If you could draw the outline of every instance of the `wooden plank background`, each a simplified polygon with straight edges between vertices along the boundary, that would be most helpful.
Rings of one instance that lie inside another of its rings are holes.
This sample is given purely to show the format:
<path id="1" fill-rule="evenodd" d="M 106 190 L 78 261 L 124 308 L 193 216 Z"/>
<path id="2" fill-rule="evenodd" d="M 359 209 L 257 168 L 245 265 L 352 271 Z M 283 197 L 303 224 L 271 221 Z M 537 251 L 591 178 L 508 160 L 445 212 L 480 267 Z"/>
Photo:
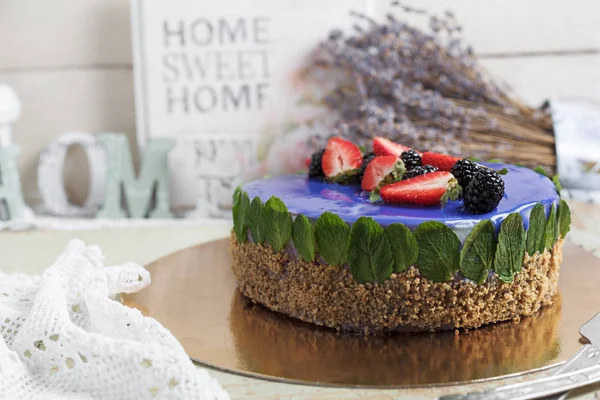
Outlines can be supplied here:
<path id="1" fill-rule="evenodd" d="M 128 0 L 55 0 L 48 2 L 29 0 L 0 0 L 0 81 L 13 87 L 23 103 L 22 117 L 15 126 L 13 140 L 23 146 L 24 150 L 19 160 L 25 196 L 30 205 L 39 202 L 36 179 L 37 158 L 41 149 L 58 134 L 67 131 L 117 131 L 127 133 L 135 147 L 135 127 L 129 5 Z M 431 12 L 440 13 L 450 6 L 463 26 L 465 39 L 471 43 L 485 66 L 492 74 L 505 81 L 527 102 L 536 105 L 549 98 L 568 96 L 600 98 L 600 34 L 600 0 L 533 0 L 526 2 L 518 0 L 456 0 L 451 2 L 438 0 L 419 0 L 412 3 Z M 424 19 L 402 13 L 387 0 L 374 0 L 376 16 L 382 19 L 389 11 L 416 24 L 425 24 Z M 75 201 L 81 201 L 86 192 L 82 169 L 77 169 L 65 178 Z"/>

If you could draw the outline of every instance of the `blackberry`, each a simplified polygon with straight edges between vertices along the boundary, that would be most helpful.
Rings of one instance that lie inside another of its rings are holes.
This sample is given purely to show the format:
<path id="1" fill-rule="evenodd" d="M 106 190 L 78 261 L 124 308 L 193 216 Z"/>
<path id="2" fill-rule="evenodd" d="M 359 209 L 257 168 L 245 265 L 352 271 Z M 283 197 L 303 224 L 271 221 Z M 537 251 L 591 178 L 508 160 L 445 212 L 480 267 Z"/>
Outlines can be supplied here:
<path id="1" fill-rule="evenodd" d="M 404 163 L 405 166 L 407 170 L 411 170 L 422 165 L 422 163 L 421 156 L 414 150 L 410 149 L 403 152 L 402 152 L 400 157 Z"/>
<path id="2" fill-rule="evenodd" d="M 309 178 L 317 178 L 324 177 L 324 173 L 322 169 L 322 159 L 325 149 L 322 149 L 312 154 L 310 163 L 309 168 Z"/>
<path id="3" fill-rule="evenodd" d="M 468 211 L 474 214 L 481 214 L 490 212 L 499 204 L 504 194 L 505 184 L 501 177 L 496 171 L 487 168 L 481 167 L 476 173 L 464 192 L 464 205 Z"/>
<path id="4" fill-rule="evenodd" d="M 363 157 L 363 162 L 360 168 L 358 175 L 358 181 L 361 182 L 363 178 L 365 170 L 369 162 L 374 158 L 375 158 L 375 153 L 371 152 L 366 154 Z"/>
<path id="5" fill-rule="evenodd" d="M 466 188 L 473 178 L 476 172 L 481 169 L 480 165 L 479 165 L 472 161 L 467 159 L 458 160 L 450 170 L 451 174 L 456 178 L 460 186 Z"/>
<path id="6" fill-rule="evenodd" d="M 402 180 L 410 179 L 420 175 L 423 175 L 431 172 L 435 172 L 438 171 L 438 168 L 430 165 L 426 165 L 424 166 L 420 166 L 416 167 L 413 169 L 406 172 L 403 176 Z"/>

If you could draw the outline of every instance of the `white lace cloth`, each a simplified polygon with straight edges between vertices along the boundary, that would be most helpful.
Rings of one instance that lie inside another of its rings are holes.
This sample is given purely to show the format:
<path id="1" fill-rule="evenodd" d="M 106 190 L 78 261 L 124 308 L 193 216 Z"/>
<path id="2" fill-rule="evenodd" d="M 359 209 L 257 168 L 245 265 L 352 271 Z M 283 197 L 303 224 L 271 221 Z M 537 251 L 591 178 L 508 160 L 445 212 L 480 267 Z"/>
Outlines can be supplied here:
<path id="1" fill-rule="evenodd" d="M 0 399 L 97 399 L 191 399 L 222 400 L 230 398 L 216 380 L 210 377 L 206 370 L 197 369 L 188 358 L 179 342 L 158 322 L 110 298 L 113 294 L 137 292 L 150 283 L 150 275 L 144 268 L 132 263 L 119 266 L 104 266 L 102 253 L 98 247 L 86 247 L 80 240 L 73 240 L 55 263 L 40 276 L 12 275 L 0 274 Z"/>

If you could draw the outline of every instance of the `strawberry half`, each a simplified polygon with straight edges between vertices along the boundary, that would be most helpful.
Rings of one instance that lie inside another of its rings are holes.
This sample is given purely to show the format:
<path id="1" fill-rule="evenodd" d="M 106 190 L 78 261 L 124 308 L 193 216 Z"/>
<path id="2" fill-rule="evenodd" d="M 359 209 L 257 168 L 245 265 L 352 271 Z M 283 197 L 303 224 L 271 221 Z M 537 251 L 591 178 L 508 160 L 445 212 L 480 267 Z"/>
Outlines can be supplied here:
<path id="1" fill-rule="evenodd" d="M 387 203 L 405 203 L 425 205 L 433 205 L 441 202 L 445 203 L 449 200 L 455 200 L 460 197 L 462 190 L 457 181 L 450 172 L 442 171 L 437 171 L 388 185 L 381 188 L 380 193 L 381 198 Z"/>
<path id="2" fill-rule="evenodd" d="M 441 171 L 449 171 L 460 158 L 447 155 L 439 153 L 431 152 L 424 152 L 421 157 L 423 166 L 428 164 L 438 168 Z"/>
<path id="3" fill-rule="evenodd" d="M 322 158 L 322 169 L 326 178 L 331 181 L 342 183 L 347 181 L 358 173 L 358 171 L 362 164 L 362 154 L 358 146 L 350 142 L 340 138 L 334 137 L 329 140 Z"/>
<path id="4" fill-rule="evenodd" d="M 399 156 L 405 151 L 411 148 L 393 142 L 388 139 L 381 137 L 375 137 L 372 144 L 373 152 L 378 156 L 390 155 Z"/>
<path id="5" fill-rule="evenodd" d="M 363 179 L 361 183 L 361 188 L 365 191 L 372 191 L 382 187 L 383 186 L 401 180 L 403 174 L 405 170 L 403 161 L 396 156 L 377 156 L 372 159 L 367 166 L 364 173 Z"/>

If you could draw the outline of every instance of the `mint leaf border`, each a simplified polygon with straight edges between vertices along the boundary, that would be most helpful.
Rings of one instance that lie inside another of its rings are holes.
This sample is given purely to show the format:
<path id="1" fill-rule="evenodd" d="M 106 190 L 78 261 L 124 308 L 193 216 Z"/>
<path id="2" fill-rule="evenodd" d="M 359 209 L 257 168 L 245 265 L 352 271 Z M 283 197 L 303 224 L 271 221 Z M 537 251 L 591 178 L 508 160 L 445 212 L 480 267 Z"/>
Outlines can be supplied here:
<path id="1" fill-rule="evenodd" d="M 360 217 L 351 227 L 334 213 L 325 212 L 317 219 L 315 225 L 304 215 L 298 215 L 293 220 L 285 204 L 274 195 L 263 205 L 259 196 L 250 201 L 248 194 L 238 186 L 233 195 L 233 231 L 239 243 L 247 242 L 249 229 L 255 243 L 268 242 L 275 252 L 280 252 L 291 238 L 297 251 L 303 261 L 312 262 L 320 255 L 331 266 L 349 264 L 351 273 L 358 282 L 381 282 L 389 277 L 392 272 L 402 272 L 412 265 L 416 265 L 424 277 L 435 282 L 448 281 L 459 269 L 466 278 L 479 284 L 484 282 L 489 270 L 494 270 L 503 282 L 512 282 L 515 274 L 521 270 L 524 251 L 531 255 L 552 248 L 558 238 L 564 238 L 570 230 L 571 212 L 567 202 L 561 199 L 558 205 L 552 204 L 550 214 L 546 220 L 544 204 L 536 203 L 530 212 L 529 229 L 525 233 L 522 216 L 518 213 L 512 213 L 503 220 L 498 238 L 495 238 L 492 222 L 488 220 L 480 221 L 469 234 L 462 245 L 453 230 L 439 221 L 428 221 L 419 225 L 414 233 L 402 223 L 393 223 L 384 228 L 370 217 Z"/>

